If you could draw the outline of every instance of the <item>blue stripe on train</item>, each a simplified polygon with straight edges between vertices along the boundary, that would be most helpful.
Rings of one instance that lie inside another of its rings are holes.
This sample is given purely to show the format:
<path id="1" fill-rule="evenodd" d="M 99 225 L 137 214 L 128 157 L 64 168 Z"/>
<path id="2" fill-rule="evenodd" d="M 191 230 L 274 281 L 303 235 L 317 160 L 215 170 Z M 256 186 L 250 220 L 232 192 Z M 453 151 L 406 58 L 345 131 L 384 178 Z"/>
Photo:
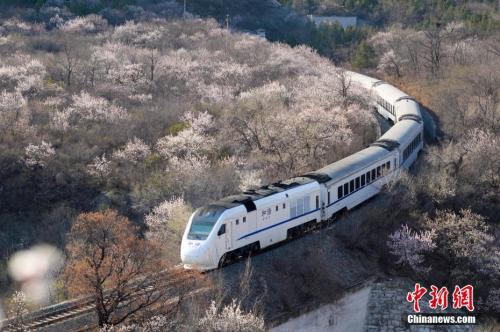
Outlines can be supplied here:
<path id="1" fill-rule="evenodd" d="M 315 209 L 308 212 L 299 216 L 294 217 L 278 223 L 264 228 L 258 230 L 243 236 L 237 239 L 237 241 L 242 239 L 256 234 L 261 232 L 278 226 L 288 222 L 292 221 L 296 219 L 310 214 L 316 212 L 320 210 L 319 208 L 317 209 Z"/>
<path id="2" fill-rule="evenodd" d="M 294 217 L 278 223 L 253 232 L 243 236 L 237 239 L 237 241 L 242 239 L 256 234 L 261 232 L 275 227 L 291 221 L 304 216 L 320 210 L 319 208 L 314 210 L 313 210 L 299 216 Z M 346 195 L 334 202 L 326 206 L 327 208 L 333 205 L 358 192 L 366 188 L 370 185 L 387 176 L 383 175 L 376 180 L 367 185 L 364 186 Z M 393 172 L 392 170 L 391 173 Z"/>

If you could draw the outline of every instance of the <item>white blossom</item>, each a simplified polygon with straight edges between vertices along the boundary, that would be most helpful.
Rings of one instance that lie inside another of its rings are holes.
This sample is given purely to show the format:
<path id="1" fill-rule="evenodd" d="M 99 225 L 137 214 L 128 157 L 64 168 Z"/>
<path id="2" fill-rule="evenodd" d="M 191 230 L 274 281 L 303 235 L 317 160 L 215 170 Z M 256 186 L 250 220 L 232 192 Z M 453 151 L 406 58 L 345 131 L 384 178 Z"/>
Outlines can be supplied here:
<path id="1" fill-rule="evenodd" d="M 245 332 L 265 331 L 264 319 L 252 313 L 246 313 L 242 311 L 239 304 L 234 299 L 232 303 L 225 306 L 219 311 L 214 300 L 207 310 L 204 317 L 200 320 L 199 325 L 204 331 L 231 332 L 236 331 Z"/>
<path id="2" fill-rule="evenodd" d="M 454 255 L 457 257 L 473 259 L 477 262 L 487 253 L 487 244 L 491 242 L 494 238 L 488 233 L 489 229 L 484 217 L 474 213 L 468 209 L 462 209 L 459 214 L 449 211 L 438 211 L 434 218 L 427 218 L 427 223 L 441 234 Z"/>
<path id="3" fill-rule="evenodd" d="M 260 171 L 252 170 L 250 171 L 242 171 L 239 173 L 241 181 L 239 187 L 240 191 L 244 192 L 251 189 L 255 189 L 262 185 L 261 175 L 262 177 L 262 175 Z"/>
<path id="4" fill-rule="evenodd" d="M 29 56 L 20 55 L 16 62 L 20 62 L 19 65 L 0 67 L 0 86 L 12 87 L 16 90 L 24 94 L 33 94 L 39 92 L 43 87 L 43 80 L 46 74 L 46 68 L 39 60 L 30 58 Z"/>
<path id="5" fill-rule="evenodd" d="M 169 320 L 166 316 L 162 315 L 156 315 L 152 317 L 141 323 L 132 323 L 122 324 L 115 326 L 105 325 L 98 330 L 101 332 L 152 332 L 167 331 L 174 330 L 177 325 L 175 325 L 175 321 Z"/>
<path id="6" fill-rule="evenodd" d="M 27 306 L 27 297 L 23 291 L 15 291 L 15 292 L 10 299 L 9 304 L 9 310 L 8 314 L 12 321 L 9 327 L 10 327 L 16 330 L 22 331 L 26 331 L 26 326 L 24 320 L 24 316 L 29 313 Z"/>
<path id="7" fill-rule="evenodd" d="M 60 25 L 60 28 L 62 31 L 76 33 L 95 33 L 105 31 L 107 28 L 107 21 L 99 15 L 92 14 L 82 17 L 77 17 L 66 22 Z M 60 23 L 58 20 L 56 23 Z"/>
<path id="8" fill-rule="evenodd" d="M 87 120 L 98 121 L 102 120 L 112 122 L 119 120 L 122 120 L 128 117 L 126 111 L 120 106 L 110 103 L 105 98 L 92 96 L 83 90 L 79 95 L 74 95 L 72 106 L 65 111 L 71 113 L 72 117 L 79 118 Z"/>
<path id="9" fill-rule="evenodd" d="M 33 144 L 29 144 L 25 149 L 25 156 L 23 160 L 26 166 L 30 168 L 34 168 L 39 167 L 44 168 L 49 160 L 55 155 L 55 151 L 51 144 L 42 140 L 42 141 L 39 145 Z"/>
<path id="10" fill-rule="evenodd" d="M 194 155 L 190 154 L 181 158 L 174 156 L 169 159 L 167 168 L 169 171 L 176 172 L 179 176 L 183 175 L 187 175 L 191 177 L 202 176 L 207 169 L 210 165 L 208 158 L 204 156 L 198 157 Z"/>
<path id="11" fill-rule="evenodd" d="M 0 94 L 0 112 L 3 111 L 17 111 L 19 110 L 26 105 L 26 101 L 20 92 L 20 91 L 16 90 L 15 92 L 11 92 L 3 91 Z"/>
<path id="12" fill-rule="evenodd" d="M 151 226 L 167 222 L 173 217 L 176 210 L 177 209 L 184 207 L 186 203 L 182 197 L 174 197 L 169 200 L 164 201 L 158 206 L 154 208 L 152 212 L 145 217 L 145 221 L 148 226 Z"/>
<path id="13" fill-rule="evenodd" d="M 141 46 L 147 46 L 153 44 L 158 41 L 161 37 L 163 32 L 163 27 L 159 25 L 143 23 L 135 23 L 131 21 L 128 21 L 124 24 L 116 27 L 113 33 L 112 38 L 119 41 L 127 44 L 131 44 Z"/>
<path id="14" fill-rule="evenodd" d="M 72 113 L 67 110 L 62 110 L 64 111 L 56 111 L 52 113 L 51 114 L 50 123 L 50 127 L 55 130 L 63 132 L 67 131 L 71 126 L 70 123 L 71 114 Z"/>
<path id="15" fill-rule="evenodd" d="M 57 107 L 63 105 L 65 101 L 65 99 L 61 97 L 55 97 L 49 96 L 51 97 L 47 97 L 43 102 L 44 107 L 45 106 L 52 107 Z"/>
<path id="16" fill-rule="evenodd" d="M 137 102 L 142 103 L 150 102 L 152 99 L 152 94 L 135 94 L 129 96 L 130 99 Z"/>
<path id="17" fill-rule="evenodd" d="M 51 25 L 56 27 L 59 28 L 64 24 L 64 19 L 57 14 L 50 18 L 49 22 Z"/>
<path id="18" fill-rule="evenodd" d="M 93 162 L 87 166 L 87 169 L 89 173 L 90 174 L 97 177 L 101 179 L 105 179 L 111 172 L 111 163 L 112 162 L 107 159 L 105 154 L 104 154 L 100 157 L 98 156 L 94 158 Z"/>
<path id="19" fill-rule="evenodd" d="M 177 240 L 181 238 L 191 211 L 190 209 L 182 197 L 173 197 L 170 199 L 164 201 L 154 208 L 150 213 L 145 216 L 145 222 L 149 229 L 146 235 L 148 238 L 158 240 L 159 242 L 168 241 L 169 237 L 174 236 Z"/>
<path id="20" fill-rule="evenodd" d="M 188 112 L 182 117 L 183 121 L 189 125 L 189 127 L 181 131 L 174 136 L 170 135 L 163 137 L 157 141 L 156 148 L 160 155 L 164 156 L 166 158 L 171 158 L 175 157 L 180 158 L 189 158 L 193 156 L 199 158 L 212 149 L 215 141 L 208 133 L 213 127 L 213 122 L 212 118 L 207 112 L 203 112 L 197 115 Z"/>
<path id="21" fill-rule="evenodd" d="M 151 152 L 150 147 L 139 138 L 134 137 L 133 139 L 128 141 L 122 149 L 116 151 L 113 155 L 114 158 L 125 160 L 134 163 L 138 163 L 143 161 L 149 156 Z"/>

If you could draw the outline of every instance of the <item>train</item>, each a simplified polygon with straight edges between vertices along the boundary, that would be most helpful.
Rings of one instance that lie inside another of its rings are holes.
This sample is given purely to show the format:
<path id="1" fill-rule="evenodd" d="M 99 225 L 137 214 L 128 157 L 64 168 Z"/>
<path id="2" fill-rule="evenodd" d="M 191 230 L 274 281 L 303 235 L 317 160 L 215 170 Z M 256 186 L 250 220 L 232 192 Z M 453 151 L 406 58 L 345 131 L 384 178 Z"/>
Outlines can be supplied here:
<path id="1" fill-rule="evenodd" d="M 216 269 L 237 257 L 246 256 L 301 234 L 306 230 L 316 227 L 320 223 L 326 223 L 338 214 L 352 209 L 380 192 L 383 186 L 403 169 L 408 169 L 415 161 L 424 144 L 423 131 L 424 126 L 419 104 L 409 95 L 384 81 L 353 72 L 346 72 L 352 83 L 357 84 L 369 94 L 369 101 L 379 114 L 393 123 L 392 127 L 368 147 L 349 156 L 317 170 L 292 178 L 224 198 L 197 209 L 190 217 L 182 238 L 180 254 L 184 268 L 204 271 Z"/>

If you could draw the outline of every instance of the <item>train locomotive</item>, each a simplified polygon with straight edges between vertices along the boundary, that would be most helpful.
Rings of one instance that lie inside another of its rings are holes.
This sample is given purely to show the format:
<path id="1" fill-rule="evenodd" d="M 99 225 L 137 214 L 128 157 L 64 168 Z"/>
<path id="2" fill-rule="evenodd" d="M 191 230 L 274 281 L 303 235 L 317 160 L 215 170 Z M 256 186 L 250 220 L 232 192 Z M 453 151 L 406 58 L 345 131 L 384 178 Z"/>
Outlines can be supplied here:
<path id="1" fill-rule="evenodd" d="M 251 253 L 293 237 L 307 229 L 328 221 L 336 214 L 351 209 L 379 193 L 382 187 L 402 169 L 408 169 L 415 161 L 419 152 L 423 147 L 423 122 L 418 103 L 411 97 L 390 84 L 358 73 L 348 72 L 351 81 L 363 87 L 370 95 L 370 100 L 377 112 L 395 124 L 386 133 L 368 147 L 343 159 L 304 175 L 224 198 L 199 208 L 191 215 L 182 239 L 181 248 L 181 259 L 185 268 L 194 268 L 202 271 L 216 269 L 233 258 Z"/>

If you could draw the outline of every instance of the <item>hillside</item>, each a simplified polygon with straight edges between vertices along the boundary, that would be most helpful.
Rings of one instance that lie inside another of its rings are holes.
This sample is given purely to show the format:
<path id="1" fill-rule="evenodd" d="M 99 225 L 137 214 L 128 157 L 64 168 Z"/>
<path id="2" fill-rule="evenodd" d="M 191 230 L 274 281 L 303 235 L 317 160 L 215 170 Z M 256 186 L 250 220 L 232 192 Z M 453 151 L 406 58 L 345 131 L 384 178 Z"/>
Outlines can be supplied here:
<path id="1" fill-rule="evenodd" d="M 291 48 L 281 44 L 272 44 L 246 34 L 230 34 L 211 20 L 156 21 L 148 23 L 129 23 L 115 27 L 109 26 L 102 17 L 92 16 L 70 20 L 49 31 L 42 26 L 11 19 L 2 22 L 2 33 L 0 74 L 2 78 L 0 124 L 1 172 L 0 211 L 2 256 L 32 243 L 47 242 L 62 247 L 74 216 L 81 212 L 112 207 L 143 225 L 144 217 L 161 203 L 178 199 L 190 209 L 255 184 L 271 182 L 307 171 L 355 151 L 371 140 L 374 134 L 374 121 L 357 95 L 340 96 L 339 70 L 306 47 Z M 178 244 L 175 240 L 170 255 L 174 262 L 178 260 Z M 320 140 L 324 149 L 311 149 Z M 177 229 L 172 236 L 177 239 L 182 229 Z"/>

